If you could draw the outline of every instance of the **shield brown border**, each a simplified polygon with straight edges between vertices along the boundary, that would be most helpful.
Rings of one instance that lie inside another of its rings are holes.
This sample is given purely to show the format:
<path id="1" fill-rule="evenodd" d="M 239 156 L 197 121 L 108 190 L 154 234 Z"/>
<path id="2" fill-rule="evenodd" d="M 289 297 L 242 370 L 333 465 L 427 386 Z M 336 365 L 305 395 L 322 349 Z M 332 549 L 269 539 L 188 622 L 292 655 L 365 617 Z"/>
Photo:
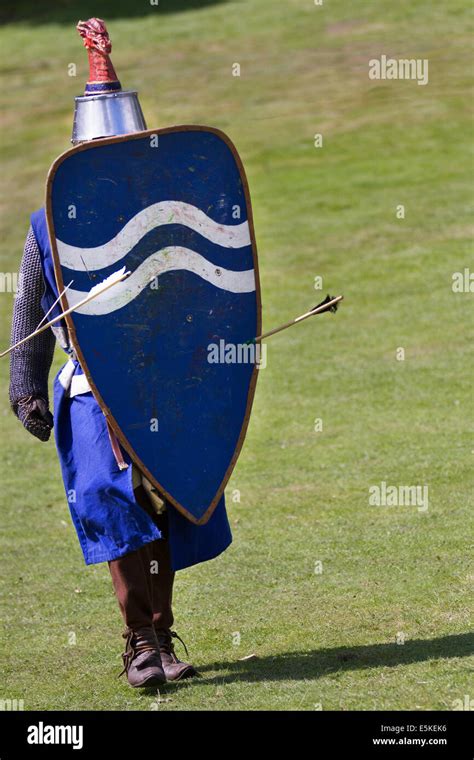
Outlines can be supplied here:
<path id="1" fill-rule="evenodd" d="M 105 145 L 138 139 L 149 136 L 182 131 L 200 131 L 214 134 L 221 138 L 230 149 L 238 167 L 243 186 L 248 212 L 248 219 L 256 281 L 257 315 L 257 335 L 261 334 L 262 311 L 257 249 L 255 235 L 251 202 L 247 179 L 241 159 L 233 143 L 225 133 L 216 128 L 197 125 L 180 125 L 180 126 L 152 129 L 130 134 L 87 141 L 65 151 L 54 161 L 48 173 L 46 185 L 46 215 L 48 231 L 53 258 L 57 286 L 60 293 L 64 291 L 64 285 L 56 242 L 56 238 L 51 209 L 52 184 L 57 170 L 66 158 L 79 152 L 97 148 Z M 203 525 L 207 523 L 215 509 L 229 480 L 241 451 L 247 430 L 255 392 L 258 372 L 257 364 L 254 367 L 248 393 L 245 414 L 241 430 L 232 458 L 216 495 L 202 517 L 197 519 L 168 493 L 141 461 L 121 430 L 117 422 L 104 402 L 95 384 L 78 343 L 72 316 L 65 316 L 71 342 L 83 371 L 89 382 L 93 395 L 121 444 L 136 465 L 162 495 L 181 513 L 194 524 Z M 67 297 L 63 294 L 60 300 L 64 311 L 68 308 Z"/>

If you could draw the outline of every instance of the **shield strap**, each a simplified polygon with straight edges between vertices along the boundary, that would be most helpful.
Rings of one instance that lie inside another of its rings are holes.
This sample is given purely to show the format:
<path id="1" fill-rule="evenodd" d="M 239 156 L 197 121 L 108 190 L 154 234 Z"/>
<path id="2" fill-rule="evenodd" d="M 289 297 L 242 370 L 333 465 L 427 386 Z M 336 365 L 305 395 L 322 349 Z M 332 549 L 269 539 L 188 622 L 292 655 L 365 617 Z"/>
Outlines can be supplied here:
<path id="1" fill-rule="evenodd" d="M 106 417 L 107 428 L 112 450 L 118 466 L 120 470 L 124 470 L 128 468 L 129 465 L 125 462 L 119 442 L 117 437 L 107 418 Z"/>

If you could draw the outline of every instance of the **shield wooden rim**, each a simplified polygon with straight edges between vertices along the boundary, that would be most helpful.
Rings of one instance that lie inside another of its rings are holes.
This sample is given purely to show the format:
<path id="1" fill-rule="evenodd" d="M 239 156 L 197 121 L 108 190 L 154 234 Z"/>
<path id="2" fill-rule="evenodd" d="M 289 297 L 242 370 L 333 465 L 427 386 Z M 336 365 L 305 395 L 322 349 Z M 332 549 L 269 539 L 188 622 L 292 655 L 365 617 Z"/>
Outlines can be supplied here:
<path id="1" fill-rule="evenodd" d="M 217 128 L 198 125 L 181 125 L 157 129 L 151 129 L 131 134 L 105 138 L 84 142 L 65 151 L 54 161 L 48 173 L 46 187 L 46 215 L 48 231 L 53 258 L 56 281 L 59 293 L 63 293 L 60 300 L 63 310 L 69 308 L 67 297 L 63 292 L 64 286 L 52 214 L 52 186 L 55 175 L 60 165 L 70 156 L 85 150 L 95 149 L 105 145 L 140 139 L 149 136 L 183 131 L 200 131 L 214 134 L 224 141 L 230 150 L 237 165 L 242 182 L 248 213 L 248 220 L 252 249 L 256 286 L 257 314 L 257 335 L 261 334 L 261 298 L 257 251 L 251 202 L 247 179 L 241 159 L 233 143 L 227 135 Z M 214 498 L 202 517 L 197 518 L 171 496 L 142 462 L 127 439 L 98 390 L 91 375 L 78 342 L 72 317 L 70 313 L 65 318 L 71 344 L 83 371 L 90 385 L 94 397 L 121 444 L 129 455 L 132 461 L 158 491 L 168 501 L 191 522 L 197 525 L 203 525 L 207 523 L 219 502 L 232 473 L 244 443 L 253 402 L 258 374 L 258 368 L 256 363 L 250 381 L 244 418 L 238 440 L 227 470 Z"/>

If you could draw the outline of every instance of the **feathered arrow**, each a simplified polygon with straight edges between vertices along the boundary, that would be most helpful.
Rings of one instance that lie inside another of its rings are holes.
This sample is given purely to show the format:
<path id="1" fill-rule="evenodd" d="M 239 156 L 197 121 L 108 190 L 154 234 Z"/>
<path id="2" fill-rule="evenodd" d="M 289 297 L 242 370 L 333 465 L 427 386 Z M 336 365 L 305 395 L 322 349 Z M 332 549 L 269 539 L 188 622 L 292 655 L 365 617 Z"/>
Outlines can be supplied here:
<path id="1" fill-rule="evenodd" d="M 69 314 L 88 303 L 112 287 L 128 278 L 132 272 L 126 271 L 124 266 L 122 269 L 106 278 L 103 282 L 91 288 L 88 294 L 80 301 L 63 312 L 53 319 L 39 327 L 33 332 L 4 351 L 0 355 L 1 358 L 7 355 L 12 351 L 46 330 Z M 70 285 L 69 285 L 62 291 L 62 295 L 66 292 Z M 53 307 L 47 312 L 49 314 Z"/>
<path id="2" fill-rule="evenodd" d="M 32 333 L 7 349 L 0 354 L 0 358 L 7 355 L 13 350 L 47 329 L 70 313 L 97 297 L 110 288 L 126 279 L 132 273 L 125 271 L 125 267 L 120 270 L 109 277 L 101 283 L 93 287 L 84 299 L 68 309 L 49 322 L 40 326 Z M 325 299 L 307 312 L 279 326 L 248 341 L 249 344 L 260 341 L 286 329 L 312 316 L 329 311 L 335 313 L 337 310 L 339 302 L 343 300 L 343 296 L 341 295 L 334 297 L 327 295 Z M 62 294 L 70 287 L 71 283 L 64 290 Z"/>
<path id="3" fill-rule="evenodd" d="M 308 311 L 292 320 L 256 337 L 251 342 L 255 342 L 260 341 L 272 335 L 290 327 L 312 316 L 329 311 L 330 312 L 335 313 L 337 310 L 339 302 L 343 300 L 343 296 L 341 295 L 334 297 L 327 295 L 323 301 Z"/>

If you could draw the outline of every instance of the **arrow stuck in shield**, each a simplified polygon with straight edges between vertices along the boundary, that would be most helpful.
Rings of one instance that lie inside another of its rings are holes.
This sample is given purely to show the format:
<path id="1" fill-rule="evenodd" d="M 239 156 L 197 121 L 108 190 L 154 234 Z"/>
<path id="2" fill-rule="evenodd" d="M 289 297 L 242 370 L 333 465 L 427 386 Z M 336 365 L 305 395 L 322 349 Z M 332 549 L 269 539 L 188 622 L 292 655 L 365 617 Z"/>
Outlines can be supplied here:
<path id="1" fill-rule="evenodd" d="M 330 312 L 335 313 L 337 310 L 339 302 L 343 300 L 343 295 L 340 295 L 333 297 L 328 294 L 324 300 L 310 310 L 295 318 L 254 338 L 250 343 L 254 343 L 262 340 L 272 335 L 282 331 L 304 320 L 321 313 Z"/>
<path id="2" fill-rule="evenodd" d="M 92 287 L 86 297 L 45 324 L 41 325 L 32 333 L 0 353 L 0 358 L 4 357 L 17 348 L 49 328 L 69 314 L 88 303 L 114 286 L 128 278 L 132 273 L 129 271 L 125 271 L 125 266 L 122 269 L 111 275 L 102 282 Z M 339 302 L 343 300 L 343 295 L 339 295 L 335 297 L 327 295 L 325 299 L 310 310 L 287 322 L 252 339 L 247 343 L 256 343 L 303 321 L 315 315 L 327 312 L 336 313 Z M 68 289 L 72 283 L 69 283 L 64 289 L 53 306 L 49 311 L 48 314 L 61 297 Z"/>
<path id="3" fill-rule="evenodd" d="M 80 307 L 91 301 L 112 287 L 128 278 L 132 272 L 126 271 L 124 266 L 122 269 L 106 278 L 103 282 L 93 286 L 84 299 L 69 308 L 53 319 L 39 327 L 32 333 L 8 348 L 0 354 L 0 358 L 8 355 L 11 351 L 25 343 L 49 328 Z M 62 291 L 62 295 L 69 289 L 69 285 Z"/>

